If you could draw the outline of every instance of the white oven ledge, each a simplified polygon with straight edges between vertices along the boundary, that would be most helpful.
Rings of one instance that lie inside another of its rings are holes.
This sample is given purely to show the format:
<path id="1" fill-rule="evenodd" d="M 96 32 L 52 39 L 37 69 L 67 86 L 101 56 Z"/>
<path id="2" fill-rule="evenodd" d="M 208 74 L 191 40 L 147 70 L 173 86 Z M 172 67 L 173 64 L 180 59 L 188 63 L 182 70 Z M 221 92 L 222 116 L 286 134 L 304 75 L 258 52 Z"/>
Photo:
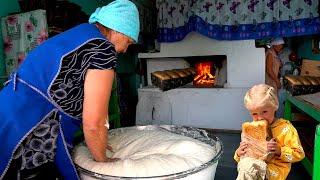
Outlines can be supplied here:
<path id="1" fill-rule="evenodd" d="M 242 122 L 250 120 L 250 117 L 248 112 L 243 105 L 243 98 L 246 92 L 250 88 L 178 88 L 163 92 L 157 88 L 146 87 L 138 90 L 139 101 L 137 106 L 136 121 L 136 125 L 161 124 L 167 124 L 191 126 L 201 128 L 236 130 L 240 130 Z"/>

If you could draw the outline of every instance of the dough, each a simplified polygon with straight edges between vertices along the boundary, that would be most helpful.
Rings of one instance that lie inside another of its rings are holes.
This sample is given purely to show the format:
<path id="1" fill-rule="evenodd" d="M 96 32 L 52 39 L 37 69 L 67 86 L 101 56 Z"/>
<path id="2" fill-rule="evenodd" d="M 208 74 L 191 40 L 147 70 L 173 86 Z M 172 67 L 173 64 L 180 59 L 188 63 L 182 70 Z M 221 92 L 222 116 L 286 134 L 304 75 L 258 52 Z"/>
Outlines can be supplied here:
<path id="1" fill-rule="evenodd" d="M 101 174 L 108 175 L 126 177 L 146 177 L 172 174 L 188 170 L 199 166 L 211 160 L 216 154 L 213 148 L 209 145 L 195 139 L 180 135 L 164 130 L 145 130 L 129 129 L 125 131 L 119 131 L 109 135 L 109 142 L 113 149 L 114 153 L 108 152 L 106 153 L 108 157 L 122 159 L 116 162 L 100 163 L 94 161 L 87 147 L 83 144 L 78 145 L 75 149 L 74 154 L 74 160 L 76 164 L 87 170 Z"/>

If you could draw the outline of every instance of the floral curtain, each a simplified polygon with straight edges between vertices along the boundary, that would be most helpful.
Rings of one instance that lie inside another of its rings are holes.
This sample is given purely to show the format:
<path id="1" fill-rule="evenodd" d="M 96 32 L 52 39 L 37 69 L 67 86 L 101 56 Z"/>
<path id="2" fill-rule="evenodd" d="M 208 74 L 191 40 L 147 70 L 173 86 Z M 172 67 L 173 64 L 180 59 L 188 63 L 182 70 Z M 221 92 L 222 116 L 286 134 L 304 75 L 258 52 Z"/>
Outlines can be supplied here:
<path id="1" fill-rule="evenodd" d="M 8 16 L 1 19 L 1 25 L 4 44 L 4 49 L 6 70 L 6 74 L 8 75 L 17 68 L 17 67 L 23 60 L 28 53 L 30 51 L 41 43 L 48 38 L 48 32 L 46 16 L 46 12 L 43 10 L 36 10 L 25 13 L 17 14 Z"/>
<path id="2" fill-rule="evenodd" d="M 318 10 L 319 0 L 157 0 L 158 20 L 158 40 L 161 42 L 172 42 L 182 40 L 190 31 L 196 31 L 204 35 L 214 39 L 225 40 L 258 39 L 273 37 L 285 37 L 312 34 L 320 33 L 320 20 Z"/>

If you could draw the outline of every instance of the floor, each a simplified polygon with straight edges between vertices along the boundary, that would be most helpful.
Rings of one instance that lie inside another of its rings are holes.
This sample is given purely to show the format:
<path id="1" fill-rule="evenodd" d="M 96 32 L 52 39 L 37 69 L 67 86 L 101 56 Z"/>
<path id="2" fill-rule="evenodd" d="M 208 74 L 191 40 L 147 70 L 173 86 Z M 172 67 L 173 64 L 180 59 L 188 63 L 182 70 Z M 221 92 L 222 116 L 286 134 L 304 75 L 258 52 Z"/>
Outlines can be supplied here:
<path id="1" fill-rule="evenodd" d="M 234 153 L 238 146 L 240 141 L 240 135 L 239 133 L 217 132 L 211 132 L 216 136 L 223 142 L 224 150 L 223 154 L 220 160 L 219 161 L 218 166 L 216 172 L 215 179 L 220 180 L 235 180 L 237 176 L 236 162 L 233 159 L 233 157 Z M 304 168 L 301 163 L 294 163 L 291 170 L 287 180 L 311 180 L 311 178 L 307 172 Z"/>

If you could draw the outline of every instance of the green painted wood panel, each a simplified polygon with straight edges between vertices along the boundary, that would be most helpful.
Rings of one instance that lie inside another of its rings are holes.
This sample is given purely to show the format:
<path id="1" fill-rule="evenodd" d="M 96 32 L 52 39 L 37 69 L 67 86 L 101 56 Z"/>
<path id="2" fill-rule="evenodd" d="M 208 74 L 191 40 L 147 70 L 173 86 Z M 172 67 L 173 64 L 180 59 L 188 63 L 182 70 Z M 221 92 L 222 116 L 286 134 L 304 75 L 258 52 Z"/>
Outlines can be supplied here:
<path id="1" fill-rule="evenodd" d="M 0 3 L 0 17 L 2 17 L 6 16 L 11 13 L 15 13 L 20 12 L 20 8 L 19 4 L 17 0 L 1 0 Z M 0 27 L 0 88 L 3 83 L 4 79 L 2 78 L 5 74 L 4 54 L 3 49 L 3 41 L 1 29 Z"/>

